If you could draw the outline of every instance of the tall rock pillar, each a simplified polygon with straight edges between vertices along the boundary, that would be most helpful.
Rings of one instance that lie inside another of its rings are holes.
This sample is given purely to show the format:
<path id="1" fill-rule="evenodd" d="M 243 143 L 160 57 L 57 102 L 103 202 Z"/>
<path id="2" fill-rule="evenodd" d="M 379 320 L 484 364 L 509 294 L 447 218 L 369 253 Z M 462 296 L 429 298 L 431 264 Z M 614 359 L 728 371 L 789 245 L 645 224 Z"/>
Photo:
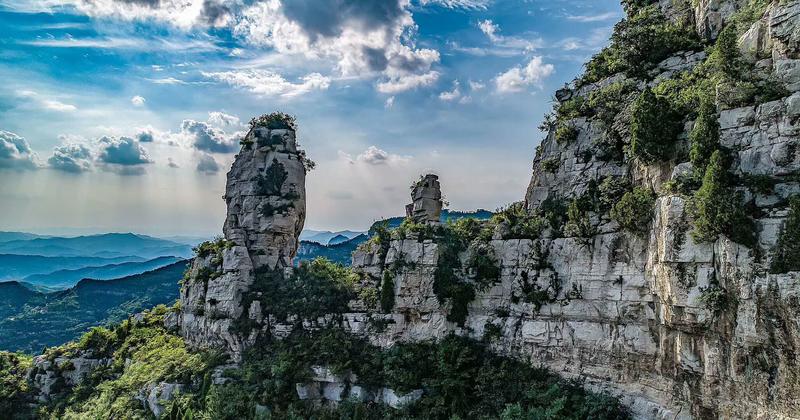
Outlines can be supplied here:
<path id="1" fill-rule="evenodd" d="M 225 198 L 227 206 L 227 216 L 223 230 L 226 239 L 246 249 L 255 268 L 277 268 L 290 266 L 299 244 L 298 239 L 305 221 L 305 177 L 304 156 L 297 148 L 295 131 L 291 129 L 270 129 L 266 127 L 256 127 L 249 132 L 244 142 L 245 146 L 236 158 L 228 175 Z"/>
<path id="2" fill-rule="evenodd" d="M 258 294 L 256 280 L 259 272 L 283 272 L 291 265 L 299 244 L 298 238 L 303 228 L 306 213 L 305 198 L 305 176 L 309 163 L 303 151 L 298 150 L 293 120 L 282 114 L 273 114 L 253 121 L 251 129 L 242 141 L 243 146 L 227 175 L 226 191 L 224 197 L 227 207 L 227 215 L 223 229 L 224 238 L 201 245 L 183 284 L 181 296 L 180 330 L 185 339 L 195 347 L 224 349 L 235 360 L 239 360 L 243 351 L 255 342 L 263 327 L 258 302 L 246 301 L 245 296 Z"/>
<path id="3" fill-rule="evenodd" d="M 412 186 L 412 203 L 406 206 L 407 217 L 413 219 L 416 223 L 435 224 L 439 224 L 443 204 L 440 184 L 438 180 L 438 176 L 432 174 L 428 174 L 424 176 Z"/>

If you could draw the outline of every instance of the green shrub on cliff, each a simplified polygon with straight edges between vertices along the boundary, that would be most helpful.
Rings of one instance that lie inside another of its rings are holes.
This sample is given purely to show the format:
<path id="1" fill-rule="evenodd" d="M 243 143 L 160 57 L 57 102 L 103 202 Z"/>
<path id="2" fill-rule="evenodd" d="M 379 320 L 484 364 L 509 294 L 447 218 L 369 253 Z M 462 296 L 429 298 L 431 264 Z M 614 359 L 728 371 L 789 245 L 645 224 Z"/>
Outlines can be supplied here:
<path id="1" fill-rule="evenodd" d="M 296 118 L 292 115 L 281 112 L 274 112 L 269 114 L 265 114 L 250 120 L 250 128 L 264 127 L 270 129 L 288 129 L 295 130 L 297 129 Z"/>
<path id="2" fill-rule="evenodd" d="M 390 270 L 384 270 L 381 284 L 380 295 L 380 300 L 381 310 L 385 313 L 390 313 L 394 307 L 395 301 L 395 290 L 393 274 L 395 274 Z"/>
<path id="3" fill-rule="evenodd" d="M 647 4 L 646 1 L 633 0 L 629 2 L 628 13 L 630 15 L 615 25 L 610 45 L 594 56 L 586 65 L 586 71 L 580 80 L 580 84 L 592 83 L 620 72 L 624 72 L 630 76 L 643 76 L 658 63 L 675 52 L 699 49 L 701 44 L 693 28 L 680 26 L 664 16 L 657 5 Z"/>
<path id="4" fill-rule="evenodd" d="M 26 355 L 6 352 L 0 352 L 0 412 L 9 419 L 22 419 L 27 418 L 26 414 L 28 407 L 29 400 L 28 395 L 30 388 L 27 379 L 27 370 L 31 368 L 32 364 L 32 358 Z"/>
<path id="5" fill-rule="evenodd" d="M 775 249 L 770 269 L 772 273 L 785 273 L 791 271 L 800 271 L 800 195 L 795 195 L 790 199 L 789 212 L 788 216 L 782 227 Z"/>
<path id="6" fill-rule="evenodd" d="M 694 195 L 690 209 L 694 219 L 695 227 L 692 234 L 696 241 L 711 242 L 715 241 L 720 234 L 724 234 L 734 241 L 751 247 L 755 245 L 755 235 L 752 221 L 744 213 L 741 194 L 734 192 L 727 169 L 728 164 L 722 152 L 718 150 L 712 154 L 705 172 L 702 185 Z"/>
<path id="7" fill-rule="evenodd" d="M 329 314 L 341 314 L 348 310 L 348 302 L 355 297 L 355 284 L 359 277 L 347 268 L 323 258 L 317 258 L 311 261 L 304 262 L 294 269 L 291 275 L 285 276 L 282 270 L 261 270 L 256 273 L 256 279 L 251 289 L 244 296 L 242 306 L 247 309 L 252 301 L 257 300 L 261 303 L 262 313 L 273 315 L 279 320 L 285 320 L 293 314 L 301 318 L 314 319 Z M 249 318 L 246 309 L 239 320 L 246 323 Z M 245 330 L 248 325 L 241 325 Z"/>
<path id="8" fill-rule="evenodd" d="M 703 173 L 713 152 L 719 148 L 719 132 L 720 128 L 715 105 L 709 99 L 701 101 L 700 110 L 689 137 L 691 145 L 690 154 L 690 159 L 696 171 Z"/>
<path id="9" fill-rule="evenodd" d="M 612 219 L 618 222 L 622 228 L 632 232 L 646 232 L 649 224 L 653 216 L 654 194 L 649 189 L 641 187 L 636 187 L 632 191 L 626 192 L 618 202 L 612 207 L 610 215 Z"/>
<path id="10" fill-rule="evenodd" d="M 631 137 L 630 150 L 632 154 L 646 163 L 653 163 L 671 159 L 677 137 L 681 130 L 680 118 L 671 110 L 670 103 L 665 98 L 655 95 L 652 90 L 648 88 L 643 91 L 633 104 L 630 131 Z"/>

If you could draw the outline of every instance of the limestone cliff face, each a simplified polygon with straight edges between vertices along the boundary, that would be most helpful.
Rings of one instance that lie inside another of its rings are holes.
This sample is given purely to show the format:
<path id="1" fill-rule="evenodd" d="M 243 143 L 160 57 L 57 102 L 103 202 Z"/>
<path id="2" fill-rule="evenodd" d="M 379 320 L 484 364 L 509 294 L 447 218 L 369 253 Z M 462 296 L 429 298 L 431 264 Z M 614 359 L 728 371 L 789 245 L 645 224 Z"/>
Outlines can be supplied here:
<path id="1" fill-rule="evenodd" d="M 695 122 L 687 120 L 675 148 L 678 158 L 648 165 L 623 153 L 630 144 L 630 105 L 639 92 L 701 65 L 708 58 L 702 50 L 677 53 L 661 62 L 643 79 L 629 79 L 623 73 L 590 84 L 562 89 L 555 95 L 561 103 L 584 97 L 614 84 L 630 86 L 619 111 L 603 120 L 596 116 L 570 119 L 574 140 L 560 143 L 554 127 L 538 150 L 525 200 L 525 208 L 533 214 L 555 200 L 573 200 L 586 194 L 610 177 L 659 193 L 644 233 L 624 230 L 606 212 L 587 212 L 583 234 L 546 232 L 537 239 L 504 240 L 497 232 L 488 244 L 500 270 L 498 281 L 476 293 L 462 325 L 448 320 L 453 304 L 436 297 L 435 284 L 443 245 L 412 235 L 391 240 L 385 248 L 365 246 L 353 255 L 353 266 L 372 287 L 390 271 L 394 298 L 389 313 L 378 313 L 373 302 L 353 300 L 350 312 L 334 319 L 344 328 L 385 347 L 399 341 L 426 340 L 454 333 L 480 338 L 490 335 L 493 349 L 555 370 L 565 375 L 586 379 L 586 385 L 618 393 L 640 418 L 800 418 L 800 369 L 797 352 L 800 347 L 800 272 L 773 274 L 768 270 L 780 230 L 788 214 L 787 199 L 800 192 L 800 1 L 774 2 L 737 42 L 737 46 L 762 74 L 779 82 L 787 91 L 781 98 L 752 106 L 719 110 L 720 145 L 733 153 L 732 173 L 742 179 L 759 175 L 770 176 L 771 188 L 756 189 L 737 184 L 755 221 L 756 242 L 748 247 L 721 235 L 713 242 L 694 241 L 688 195 L 670 192 L 665 183 L 679 181 L 694 170 L 688 160 L 688 134 Z M 294 255 L 305 212 L 303 155 L 296 150 L 293 131 L 256 128 L 246 137 L 253 145 L 242 149 L 230 173 L 225 198 L 228 205 L 224 242 L 216 250 L 196 259 L 182 292 L 181 334 L 198 347 L 224 347 L 235 359 L 264 332 L 280 336 L 293 327 L 265 319 L 257 300 L 242 298 L 251 292 L 256 272 L 286 268 Z M 734 0 L 702 0 L 695 2 L 660 0 L 658 5 L 671 20 L 690 23 L 705 40 L 715 39 L 745 2 Z M 729 294 L 729 303 L 723 310 L 710 309 L 702 294 L 713 285 Z M 552 294 L 545 301 L 531 302 L 519 297 L 542 287 Z M 610 125 L 618 136 L 616 148 L 603 145 Z M 464 270 L 458 274 L 471 283 L 477 274 Z M 465 262 L 473 249 L 458 256 Z"/>
<path id="2" fill-rule="evenodd" d="M 196 258 L 184 283 L 181 295 L 182 313 L 180 319 L 181 333 L 191 344 L 201 347 L 224 348 L 238 360 L 244 348 L 256 339 L 256 333 L 250 334 L 232 331 L 233 324 L 243 314 L 242 297 L 250 288 L 258 270 L 281 270 L 290 266 L 299 244 L 298 238 L 305 221 L 305 156 L 298 149 L 294 130 L 285 128 L 277 129 L 256 126 L 248 133 L 228 175 L 225 196 L 227 215 L 224 226 L 225 239 L 217 244 L 216 248 Z"/>
<path id="3" fill-rule="evenodd" d="M 451 332 L 481 338 L 488 329 L 501 332 L 493 348 L 551 368 L 566 375 L 584 378 L 588 384 L 619 393 L 641 418 L 800 418 L 800 369 L 797 350 L 800 345 L 800 273 L 771 274 L 768 266 L 787 212 L 787 199 L 799 193 L 800 147 L 800 1 L 774 2 L 738 41 L 738 47 L 764 75 L 779 81 L 788 91 L 782 98 L 761 104 L 719 111 L 720 145 L 733 153 L 732 173 L 741 179 L 767 175 L 774 185 L 765 191 L 738 186 L 755 220 L 758 244 L 748 248 L 722 235 L 714 242 L 696 242 L 690 232 L 692 224 L 688 196 L 668 192 L 665 182 L 678 180 L 693 169 L 687 159 L 648 164 L 626 157 L 605 158 L 597 151 L 607 127 L 598 118 L 580 117 L 570 121 L 577 133 L 574 141 L 559 145 L 555 128 L 550 132 L 537 153 L 525 204 L 534 213 L 551 199 L 575 200 L 605 178 L 616 177 L 659 193 L 647 232 L 636 234 L 625 231 L 606 214 L 587 214 L 593 233 L 587 237 L 544 238 L 536 240 L 494 240 L 490 242 L 502 271 L 499 282 L 473 299 L 464 327 L 447 321 L 448 306 L 439 302 L 434 292 L 434 275 L 440 255 L 437 243 L 413 239 L 393 240 L 383 262 L 380 250 L 361 250 L 354 257 L 354 268 L 377 279 L 399 258 L 411 263 L 394 277 L 395 305 L 384 332 L 372 331 L 354 314 L 347 327 L 367 334 L 380 344 L 440 337 Z M 685 52 L 663 60 L 651 74 L 651 83 L 628 79 L 620 74 L 593 84 L 559 91 L 557 97 L 561 102 L 588 95 L 613 83 L 632 83 L 635 92 L 697 66 L 707 58 L 705 52 Z M 688 12 L 701 36 L 713 40 L 745 1 L 703 0 Z M 555 301 L 538 308 L 517 298 L 533 279 L 557 279 L 561 286 Z M 702 291 L 716 284 L 731 294 L 731 303 L 725 311 L 713 312 L 703 300 Z M 629 140 L 630 112 L 626 107 L 612 120 L 625 144 Z M 687 122 L 676 146 L 678 156 L 688 156 L 688 135 L 694 121 Z M 669 0 L 659 2 L 670 17 L 685 19 L 684 10 L 673 9 Z"/>

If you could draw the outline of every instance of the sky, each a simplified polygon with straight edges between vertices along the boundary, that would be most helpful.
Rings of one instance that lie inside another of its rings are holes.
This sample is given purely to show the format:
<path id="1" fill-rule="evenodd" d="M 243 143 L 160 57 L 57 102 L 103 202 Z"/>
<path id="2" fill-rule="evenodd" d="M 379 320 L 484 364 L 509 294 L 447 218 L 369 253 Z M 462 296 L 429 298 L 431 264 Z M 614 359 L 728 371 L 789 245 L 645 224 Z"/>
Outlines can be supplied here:
<path id="1" fill-rule="evenodd" d="M 458 210 L 495 209 L 523 199 L 536 147 L 543 137 L 536 127 L 552 106 L 552 93 L 581 73 L 582 64 L 607 43 L 613 26 L 623 15 L 616 0 L 0 0 L 0 230 L 42 232 L 134 232 L 158 235 L 212 235 L 220 232 L 225 213 L 223 196 L 226 175 L 251 117 L 279 110 L 297 116 L 299 142 L 318 166 L 307 176 L 307 229 L 366 229 L 374 220 L 402 214 L 409 197 L 409 185 L 423 173 L 438 173 L 449 208 Z"/>

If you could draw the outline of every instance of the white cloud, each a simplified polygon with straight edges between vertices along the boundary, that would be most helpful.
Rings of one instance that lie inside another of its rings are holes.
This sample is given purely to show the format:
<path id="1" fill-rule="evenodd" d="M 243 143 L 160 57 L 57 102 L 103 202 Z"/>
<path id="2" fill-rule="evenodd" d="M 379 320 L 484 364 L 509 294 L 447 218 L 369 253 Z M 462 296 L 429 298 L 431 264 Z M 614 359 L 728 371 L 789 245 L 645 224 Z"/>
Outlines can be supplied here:
<path id="1" fill-rule="evenodd" d="M 184 29 L 188 29 L 197 26 L 206 26 L 221 27 L 227 25 L 231 19 L 230 8 L 221 1 L 207 0 L 146 0 L 126 1 L 104 0 L 64 0 L 56 2 L 49 0 L 38 0 L 41 9 L 53 9 L 59 6 L 72 6 L 79 12 L 92 17 L 101 17 L 135 21 L 160 21 Z M 42 7 L 47 5 L 51 7 Z"/>
<path id="2" fill-rule="evenodd" d="M 484 20 L 480 22 L 479 21 L 478 26 L 482 32 L 488 36 L 490 40 L 494 42 L 501 39 L 498 35 L 500 29 L 498 25 L 491 20 Z"/>
<path id="3" fill-rule="evenodd" d="M 122 175 L 140 175 L 145 173 L 145 166 L 154 162 L 139 141 L 128 137 L 115 137 L 103 136 L 98 141 L 98 148 L 96 160 L 102 169 Z"/>
<path id="4" fill-rule="evenodd" d="M 51 38 L 47 39 L 27 40 L 18 41 L 18 44 L 38 47 L 61 48 L 117 49 L 147 51 L 212 51 L 220 48 L 213 42 L 208 40 L 184 39 L 175 39 L 155 38 L 151 39 L 137 38 L 75 38 L 69 36 L 59 39 Z"/>
<path id="5" fill-rule="evenodd" d="M 470 80 L 469 82 L 470 90 L 474 91 L 478 91 L 483 89 L 485 88 L 485 84 L 477 81 L 474 81 Z"/>
<path id="6" fill-rule="evenodd" d="M 567 16 L 568 20 L 580 22 L 594 22 L 605 21 L 619 18 L 619 14 L 615 12 L 609 12 L 600 14 L 592 15 L 571 15 Z"/>
<path id="7" fill-rule="evenodd" d="M 134 106 L 139 107 L 141 107 L 145 105 L 146 99 L 141 96 L 137 95 L 131 98 L 131 102 Z"/>
<path id="8" fill-rule="evenodd" d="M 76 106 L 70 104 L 66 104 L 56 100 L 49 99 L 45 99 L 41 102 L 44 108 L 60 112 L 71 112 L 77 110 Z"/>
<path id="9" fill-rule="evenodd" d="M 78 173 L 91 171 L 93 166 L 92 162 L 94 158 L 93 153 L 89 147 L 84 144 L 78 143 L 68 143 L 54 148 L 52 156 L 47 161 L 50 168 L 66 172 Z M 59 136 L 63 140 L 68 140 L 68 136 Z"/>
<path id="10" fill-rule="evenodd" d="M 453 83 L 453 89 L 450 91 L 444 91 L 439 94 L 439 99 L 446 102 L 455 101 L 461 97 L 460 85 L 457 79 Z"/>
<path id="11" fill-rule="evenodd" d="M 354 159 L 352 155 L 342 151 L 338 151 L 339 158 L 351 164 L 355 164 L 358 163 L 375 166 L 397 164 L 406 164 L 411 160 L 411 156 L 403 156 L 389 153 L 373 145 L 357 155 Z"/>
<path id="12" fill-rule="evenodd" d="M 406 91 L 412 89 L 424 86 L 429 86 L 437 80 L 440 74 L 436 71 L 432 71 L 424 74 L 415 75 L 415 74 L 396 77 L 380 83 L 377 86 L 377 90 L 382 93 L 390 94 L 394 94 Z"/>
<path id="13" fill-rule="evenodd" d="M 210 36 L 199 37 L 195 28 L 223 27 L 230 30 L 235 38 L 273 54 L 297 57 L 310 61 L 319 69 L 319 64 L 331 64 L 331 71 L 343 77 L 381 77 L 381 85 L 397 91 L 426 85 L 408 82 L 426 80 L 438 74 L 432 68 L 440 59 L 438 51 L 427 48 L 417 48 L 414 41 L 417 28 L 411 12 L 413 0 L 388 0 L 374 1 L 352 0 L 291 0 L 236 1 L 214 0 L 61 0 L 34 0 L 40 9 L 56 12 L 66 7 L 89 16 L 134 21 L 158 21 L 184 30 L 184 38 L 173 42 L 161 38 L 143 39 L 134 38 L 44 39 L 30 41 L 31 45 L 57 47 L 112 48 L 184 51 L 188 49 L 220 49 L 218 40 Z M 489 0 L 422 0 L 424 4 L 436 4 L 452 8 L 485 9 Z M 229 53 L 239 55 L 243 50 L 232 49 Z"/>
<path id="14" fill-rule="evenodd" d="M 182 122 L 180 135 L 183 143 L 198 150 L 214 153 L 232 153 L 238 150 L 238 140 L 243 136 L 241 132 L 234 133 L 229 135 L 222 130 L 211 126 L 207 123 L 188 119 Z"/>
<path id="15" fill-rule="evenodd" d="M 352 0 L 333 2 L 322 0 L 310 0 L 306 2 L 281 2 L 277 0 L 269 0 L 252 5 L 245 9 L 234 27 L 235 34 L 253 45 L 269 47 L 282 54 L 301 56 L 311 60 L 331 60 L 336 70 L 344 77 L 361 77 L 369 75 L 382 75 L 385 79 L 377 86 L 385 91 L 398 92 L 425 85 L 425 83 L 413 83 L 439 76 L 431 67 L 440 60 L 438 50 L 415 48 L 411 38 L 416 29 L 409 7 L 409 0 L 386 0 L 379 2 L 364 2 Z M 320 14 L 327 18 L 319 19 Z"/>
<path id="16" fill-rule="evenodd" d="M 531 86 L 541 86 L 541 81 L 553 73 L 554 69 L 553 64 L 544 64 L 541 56 L 534 56 L 525 67 L 514 67 L 499 75 L 495 78 L 496 90 L 500 93 L 520 92 Z"/>
<path id="17" fill-rule="evenodd" d="M 188 84 L 188 82 L 172 77 L 166 77 L 168 78 L 154 79 L 146 79 L 149 81 L 156 84 L 160 84 L 175 85 L 179 84 L 183 85 Z"/>
<path id="18" fill-rule="evenodd" d="M 259 95 L 268 96 L 280 96 L 285 98 L 289 98 L 308 93 L 314 90 L 326 90 L 330 85 L 330 78 L 317 73 L 312 73 L 300 78 L 301 83 L 293 83 L 288 81 L 278 74 L 271 71 L 265 70 L 249 69 L 251 70 L 237 70 L 221 72 L 201 72 L 203 76 L 209 78 L 224 82 L 236 87 L 243 88 Z"/>
<path id="19" fill-rule="evenodd" d="M 490 4 L 490 0 L 421 0 L 420 4 L 424 6 L 434 4 L 453 9 L 457 8 L 466 9 L 479 10 L 483 10 L 487 9 L 488 5 Z"/>
<path id="20" fill-rule="evenodd" d="M 209 113 L 208 123 L 220 127 L 241 126 L 240 118 L 236 116 L 232 115 L 219 111 L 213 111 Z"/>
<path id="21" fill-rule="evenodd" d="M 62 102 L 56 99 L 44 97 L 36 92 L 28 90 L 20 90 L 16 92 L 17 96 L 27 99 L 31 101 L 41 108 L 59 112 L 72 112 L 77 110 L 76 106 Z"/>
<path id="22" fill-rule="evenodd" d="M 544 42 L 541 38 L 528 39 L 520 36 L 505 36 L 500 34 L 501 29 L 499 25 L 488 19 L 479 22 L 478 27 L 489 39 L 494 46 L 493 48 L 466 47 L 462 47 L 455 43 L 450 43 L 455 50 L 475 55 L 484 55 L 511 56 L 523 54 L 534 50 L 541 47 Z"/>
<path id="23" fill-rule="evenodd" d="M 0 130 L 0 169 L 29 170 L 38 168 L 38 156 L 34 153 L 25 139 L 11 132 Z"/>
<path id="24" fill-rule="evenodd" d="M 220 171 L 220 167 L 214 158 L 214 157 L 206 153 L 203 153 L 200 158 L 196 167 L 196 170 L 201 173 L 208 175 L 216 174 Z"/>
<path id="25" fill-rule="evenodd" d="M 389 109 L 393 107 L 395 99 L 395 96 L 389 96 L 391 97 L 387 98 L 384 105 L 386 109 Z"/>

